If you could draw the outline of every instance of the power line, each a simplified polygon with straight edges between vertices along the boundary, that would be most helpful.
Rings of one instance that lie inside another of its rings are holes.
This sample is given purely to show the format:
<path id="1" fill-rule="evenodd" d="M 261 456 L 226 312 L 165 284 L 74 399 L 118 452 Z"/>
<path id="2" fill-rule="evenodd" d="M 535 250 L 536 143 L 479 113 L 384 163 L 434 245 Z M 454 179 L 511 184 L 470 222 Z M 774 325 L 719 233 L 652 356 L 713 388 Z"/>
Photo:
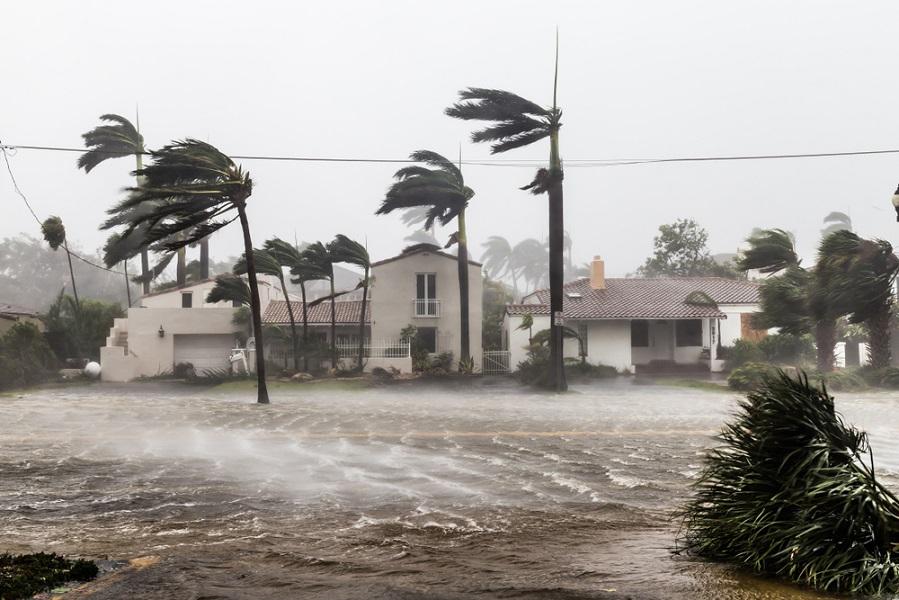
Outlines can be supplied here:
<path id="1" fill-rule="evenodd" d="M 803 153 L 782 153 L 750 155 L 693 156 L 679 157 L 582 159 L 566 159 L 564 163 L 568 166 L 583 167 L 606 167 L 661 163 L 712 162 L 837 157 L 899 154 L 899 149 Z M 289 162 L 358 163 L 415 163 L 413 159 L 406 158 L 329 157 L 313 156 L 265 155 L 236 155 L 230 155 L 232 159 Z M 461 162 L 465 165 L 516 167 L 530 167 L 544 165 L 545 161 L 530 159 L 476 159 Z M 7 150 L 23 149 L 30 150 L 83 153 L 87 149 L 55 146 L 0 144 L 0 148 Z M 143 152 L 145 156 L 151 152 Z"/>
<path id="2" fill-rule="evenodd" d="M 11 167 L 7 153 L 10 146 L 0 144 L 0 152 L 3 156 L 5 164 L 14 188 L 17 193 L 22 199 L 31 214 L 39 226 L 42 226 L 42 222 L 33 209 L 30 203 L 25 195 L 19 187 Z M 89 265 L 102 270 L 119 275 L 125 275 L 125 272 L 119 272 L 101 265 L 95 263 L 88 259 L 83 257 L 67 248 L 66 249 L 69 254 L 79 260 Z"/>

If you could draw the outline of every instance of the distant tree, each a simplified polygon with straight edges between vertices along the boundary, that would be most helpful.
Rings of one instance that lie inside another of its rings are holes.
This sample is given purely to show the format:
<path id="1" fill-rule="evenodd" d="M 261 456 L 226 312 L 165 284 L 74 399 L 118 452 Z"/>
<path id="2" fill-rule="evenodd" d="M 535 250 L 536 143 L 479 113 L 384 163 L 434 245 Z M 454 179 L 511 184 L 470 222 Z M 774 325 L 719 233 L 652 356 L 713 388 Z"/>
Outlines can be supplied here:
<path id="1" fill-rule="evenodd" d="M 645 277 L 721 276 L 734 278 L 739 276 L 736 269 L 728 265 L 719 265 L 712 257 L 707 247 L 708 232 L 691 219 L 678 219 L 673 223 L 659 226 L 659 234 L 653 240 L 654 252 L 638 270 L 638 274 Z"/>
<path id="2" fill-rule="evenodd" d="M 71 254 L 68 248 L 66 236 L 66 231 L 61 219 L 56 216 L 50 216 L 42 224 L 42 232 L 44 239 L 48 243 L 52 250 L 56 251 L 61 245 L 64 249 L 67 257 L 73 294 L 76 307 L 80 304 L 76 285 L 74 270 L 72 264 Z"/>
<path id="3" fill-rule="evenodd" d="M 258 287 L 246 203 L 252 192 L 253 183 L 248 174 L 214 146 L 196 139 L 175 142 L 151 153 L 154 163 L 134 173 L 142 179 L 138 187 L 129 189 L 130 195 L 109 211 L 112 216 L 102 227 L 124 226 L 123 238 L 136 233 L 141 246 L 159 245 L 166 250 L 172 252 L 203 239 L 236 220 L 241 223 L 251 298 L 251 308 L 256 348 L 257 402 L 269 403 L 265 376 L 264 345 Z"/>
<path id="4" fill-rule="evenodd" d="M 519 274 L 526 283 L 523 295 L 541 288 L 545 288 L 548 282 L 549 261 L 550 255 L 546 245 L 534 238 L 526 238 L 515 245 L 512 250 L 512 260 L 514 265 L 518 266 Z"/>
<path id="5" fill-rule="evenodd" d="M 61 289 L 53 303 L 41 317 L 45 325 L 46 336 L 58 358 L 62 360 L 77 355 L 99 360 L 101 347 L 105 346 L 105 342 L 115 319 L 124 317 L 125 313 L 120 304 L 88 299 L 83 299 L 79 307 L 72 296 L 67 295 Z"/>
<path id="6" fill-rule="evenodd" d="M 50 378 L 57 365 L 56 359 L 43 334 L 33 323 L 17 322 L 0 337 L 0 389 L 29 386 L 42 382 Z"/>
<path id="7" fill-rule="evenodd" d="M 339 358 L 336 343 L 336 296 L 334 274 L 334 258 L 332 244 L 326 244 L 318 241 L 306 247 L 302 254 L 302 259 L 312 265 L 317 274 L 323 275 L 323 279 L 328 281 L 330 288 L 330 293 L 327 298 L 330 302 L 330 346 L 331 368 L 337 368 Z"/>

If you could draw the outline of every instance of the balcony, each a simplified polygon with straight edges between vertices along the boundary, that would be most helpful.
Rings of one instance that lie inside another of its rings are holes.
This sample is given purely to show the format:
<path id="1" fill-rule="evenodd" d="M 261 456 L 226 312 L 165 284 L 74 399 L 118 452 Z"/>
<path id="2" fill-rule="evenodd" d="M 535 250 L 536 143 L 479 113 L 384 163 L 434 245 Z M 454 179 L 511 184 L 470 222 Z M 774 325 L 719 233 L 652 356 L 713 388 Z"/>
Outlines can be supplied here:
<path id="1" fill-rule="evenodd" d="M 415 318 L 438 318 L 440 315 L 440 301 L 436 299 L 429 299 L 415 299 L 412 301 L 413 305 L 413 314 Z"/>

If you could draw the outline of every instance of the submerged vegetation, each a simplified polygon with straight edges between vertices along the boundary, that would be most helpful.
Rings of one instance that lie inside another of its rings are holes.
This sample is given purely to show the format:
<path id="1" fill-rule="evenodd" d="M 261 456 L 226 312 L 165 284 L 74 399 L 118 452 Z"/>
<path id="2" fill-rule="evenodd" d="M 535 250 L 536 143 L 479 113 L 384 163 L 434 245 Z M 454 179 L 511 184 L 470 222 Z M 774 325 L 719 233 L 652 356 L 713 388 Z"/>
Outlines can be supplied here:
<path id="1" fill-rule="evenodd" d="M 748 395 L 734 421 L 725 426 L 720 438 L 724 445 L 711 451 L 696 486 L 696 496 L 683 509 L 683 541 L 688 552 L 707 558 L 736 564 L 761 574 L 785 578 L 821 591 L 872 594 L 899 592 L 899 565 L 896 561 L 899 542 L 899 500 L 875 479 L 872 452 L 865 433 L 843 423 L 825 386 L 817 387 L 805 376 L 791 377 L 782 371 L 765 379 L 762 386 Z"/>
<path id="2" fill-rule="evenodd" d="M 96 578 L 99 569 L 94 562 L 82 559 L 70 560 L 53 553 L 37 553 L 21 555 L 0 554 L 0 597 L 4 600 L 16 600 L 30 598 L 34 595 L 72 581 L 86 581 Z"/>

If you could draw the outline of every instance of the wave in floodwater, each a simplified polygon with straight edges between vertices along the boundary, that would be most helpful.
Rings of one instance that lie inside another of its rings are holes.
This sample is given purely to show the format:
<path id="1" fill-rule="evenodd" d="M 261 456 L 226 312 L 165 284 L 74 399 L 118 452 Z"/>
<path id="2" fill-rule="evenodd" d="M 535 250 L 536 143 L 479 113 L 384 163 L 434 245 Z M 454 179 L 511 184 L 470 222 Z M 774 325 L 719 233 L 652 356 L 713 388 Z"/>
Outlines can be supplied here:
<path id="1" fill-rule="evenodd" d="M 45 550 L 96 557 L 127 558 L 155 553 L 162 562 L 95 593 L 92 597 L 181 598 L 325 598 L 592 597 L 782 599 L 820 596 L 719 566 L 672 555 L 677 531 L 670 514 L 689 494 L 689 485 L 700 472 L 703 454 L 735 406 L 735 395 L 635 384 L 624 381 L 579 387 L 564 397 L 536 394 L 508 383 L 463 388 L 417 385 L 348 392 L 305 386 L 274 393 L 272 406 L 256 406 L 248 393 L 221 393 L 161 384 L 99 385 L 36 392 L 0 399 L 0 551 Z M 838 407 L 849 421 L 869 431 L 882 481 L 899 490 L 899 395 L 879 394 L 839 396 Z"/>

